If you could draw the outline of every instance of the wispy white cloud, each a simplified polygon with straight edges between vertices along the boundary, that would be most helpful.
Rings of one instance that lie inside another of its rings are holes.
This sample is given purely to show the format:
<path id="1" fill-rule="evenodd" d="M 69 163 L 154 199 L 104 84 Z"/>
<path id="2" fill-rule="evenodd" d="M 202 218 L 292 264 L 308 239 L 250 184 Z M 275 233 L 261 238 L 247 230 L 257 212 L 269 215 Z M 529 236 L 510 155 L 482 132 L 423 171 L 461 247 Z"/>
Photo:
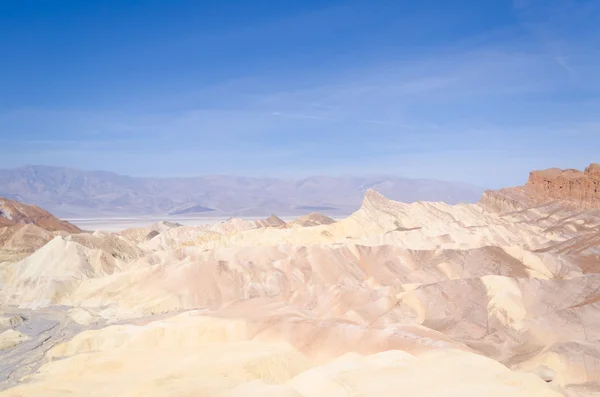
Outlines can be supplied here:
<path id="1" fill-rule="evenodd" d="M 568 57 L 562 56 L 555 56 L 555 59 L 557 63 L 569 73 L 572 75 L 577 75 L 577 72 L 570 66 L 568 61 Z"/>
<path id="2" fill-rule="evenodd" d="M 586 83 L 592 82 L 598 86 L 598 79 L 586 72 L 583 63 L 591 62 L 596 65 L 600 59 L 598 18 L 600 18 L 600 3 L 592 0 L 573 1 L 552 0 L 543 2 L 531 0 L 514 0 L 515 14 L 521 25 L 537 42 L 543 52 L 547 54 L 550 60 L 572 78 L 580 79 Z"/>

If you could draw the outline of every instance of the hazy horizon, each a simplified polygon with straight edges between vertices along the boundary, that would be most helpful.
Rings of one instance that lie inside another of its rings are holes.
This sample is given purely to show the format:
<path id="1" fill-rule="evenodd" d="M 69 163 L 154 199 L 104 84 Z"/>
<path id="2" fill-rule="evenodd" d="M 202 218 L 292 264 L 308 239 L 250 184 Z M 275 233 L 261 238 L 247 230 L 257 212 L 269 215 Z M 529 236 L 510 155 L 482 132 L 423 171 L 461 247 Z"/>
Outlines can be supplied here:
<path id="1" fill-rule="evenodd" d="M 183 215 L 202 213 L 209 216 L 262 216 L 274 213 L 280 215 L 296 215 L 317 211 L 329 214 L 349 214 L 359 207 L 368 189 L 374 189 L 396 200 L 408 202 L 421 201 L 442 201 L 452 204 L 460 202 L 472 203 L 479 200 L 484 189 L 470 184 L 428 179 L 413 179 L 394 176 L 311 176 L 299 179 L 270 177 L 264 178 L 237 176 L 199 175 L 187 178 L 142 178 L 102 171 L 87 171 L 74 168 L 31 166 L 12 169 L 0 169 L 0 196 L 40 206 L 62 217 L 102 217 L 118 215 L 140 216 L 161 214 L 170 215 Z"/>
<path id="2" fill-rule="evenodd" d="M 273 179 L 299 181 L 310 178 L 392 178 L 407 179 L 419 181 L 447 182 L 485 189 L 501 188 L 503 186 L 482 186 L 459 180 L 453 180 L 430 178 L 421 178 L 390 173 L 380 173 L 332 174 L 323 173 L 303 174 L 287 176 L 280 176 L 269 174 L 247 175 L 242 173 L 238 174 L 222 174 L 214 173 L 210 174 L 196 173 L 191 173 L 187 175 L 173 176 L 154 174 L 144 175 L 128 174 L 102 169 L 88 169 L 80 167 L 73 167 L 56 165 L 34 164 L 24 164 L 24 165 L 8 168 L 0 168 L 0 171 L 11 171 L 20 169 L 35 168 L 41 169 L 46 168 L 60 169 L 96 173 L 110 173 L 120 176 L 147 179 L 181 179 L 204 178 L 216 177 L 254 179 Z M 527 179 L 527 174 L 521 178 L 523 184 Z"/>

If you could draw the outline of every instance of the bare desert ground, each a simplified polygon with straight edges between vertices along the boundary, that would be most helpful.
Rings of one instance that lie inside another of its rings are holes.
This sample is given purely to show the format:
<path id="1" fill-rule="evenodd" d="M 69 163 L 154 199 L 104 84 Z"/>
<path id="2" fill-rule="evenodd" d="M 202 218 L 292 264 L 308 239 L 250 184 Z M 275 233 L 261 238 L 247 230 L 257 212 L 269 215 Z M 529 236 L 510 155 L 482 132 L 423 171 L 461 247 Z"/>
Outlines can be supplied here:
<path id="1" fill-rule="evenodd" d="M 9 219 L 12 209 L 5 203 L 6 225 L 0 235 L 5 255 L 0 263 L 0 396 L 295 396 L 596 396 L 600 394 L 600 210 L 597 206 L 597 165 L 582 173 L 555 171 L 534 175 L 524 187 L 485 192 L 480 203 L 451 205 L 438 202 L 399 203 L 369 189 L 359 210 L 337 221 L 316 213 L 296 219 L 232 219 L 198 223 L 129 219 L 110 224 L 89 220 L 74 221 L 82 230 L 113 229 L 77 232 L 72 225 L 45 216 L 45 225 L 61 225 L 50 232 L 23 215 L 28 228 Z"/>

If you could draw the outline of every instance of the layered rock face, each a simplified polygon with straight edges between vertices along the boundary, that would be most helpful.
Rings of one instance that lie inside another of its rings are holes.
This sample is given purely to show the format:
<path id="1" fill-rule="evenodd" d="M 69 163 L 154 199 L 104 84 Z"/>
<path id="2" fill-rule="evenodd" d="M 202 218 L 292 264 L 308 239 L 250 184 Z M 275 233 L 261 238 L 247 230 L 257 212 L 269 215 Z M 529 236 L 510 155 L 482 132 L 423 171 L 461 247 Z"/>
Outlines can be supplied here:
<path id="1" fill-rule="evenodd" d="M 68 222 L 59 219 L 48 212 L 36 206 L 24 204 L 16 201 L 3 198 L 0 198 L 0 262 L 18 260 L 32 253 L 44 245 L 57 235 L 76 233 L 81 233 L 80 229 Z"/>
<path id="2" fill-rule="evenodd" d="M 572 169 L 562 170 L 557 168 L 540 171 L 535 171 L 531 172 L 528 182 L 525 186 L 533 191 L 539 198 L 539 200 L 564 200 L 575 204 L 584 208 L 600 208 L 600 164 L 594 163 L 587 167 L 584 172 Z"/>
<path id="3" fill-rule="evenodd" d="M 501 212 L 508 212 L 521 210 L 533 206 L 559 201 L 559 204 L 581 209 L 587 209 L 600 208 L 600 164 L 593 163 L 583 171 L 572 169 L 563 170 L 556 168 L 535 171 L 531 172 L 527 183 L 523 186 L 484 192 L 482 198 L 479 203 L 488 209 Z"/>
<path id="4" fill-rule="evenodd" d="M 16 201 L 3 198 L 0 197 L 0 226 L 9 226 L 21 224 L 33 224 L 42 228 L 48 231 L 62 231 L 70 233 L 82 232 L 79 228 L 68 222 L 59 219 L 43 209 L 36 206 L 24 204 Z"/>

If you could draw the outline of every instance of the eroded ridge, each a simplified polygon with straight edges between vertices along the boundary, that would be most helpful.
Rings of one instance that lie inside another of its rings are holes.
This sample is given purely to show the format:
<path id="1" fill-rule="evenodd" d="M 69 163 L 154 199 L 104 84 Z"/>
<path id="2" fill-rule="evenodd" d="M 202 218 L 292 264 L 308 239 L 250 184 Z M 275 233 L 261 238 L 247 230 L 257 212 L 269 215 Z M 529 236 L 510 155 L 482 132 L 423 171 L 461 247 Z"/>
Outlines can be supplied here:
<path id="1" fill-rule="evenodd" d="M 315 213 L 287 223 L 274 216 L 259 222 L 237 219 L 197 228 L 166 222 L 118 233 L 99 232 L 54 234 L 31 254 L 3 262 L 0 268 L 0 299 L 4 312 L 0 322 L 3 396 L 192 396 L 390 396 L 395 395 L 592 396 L 600 392 L 600 219 L 597 209 L 563 204 L 529 188 L 521 197 L 507 198 L 504 192 L 487 193 L 479 204 L 449 205 L 435 202 L 399 203 L 369 190 L 360 209 L 346 219 L 334 220 Z"/>

